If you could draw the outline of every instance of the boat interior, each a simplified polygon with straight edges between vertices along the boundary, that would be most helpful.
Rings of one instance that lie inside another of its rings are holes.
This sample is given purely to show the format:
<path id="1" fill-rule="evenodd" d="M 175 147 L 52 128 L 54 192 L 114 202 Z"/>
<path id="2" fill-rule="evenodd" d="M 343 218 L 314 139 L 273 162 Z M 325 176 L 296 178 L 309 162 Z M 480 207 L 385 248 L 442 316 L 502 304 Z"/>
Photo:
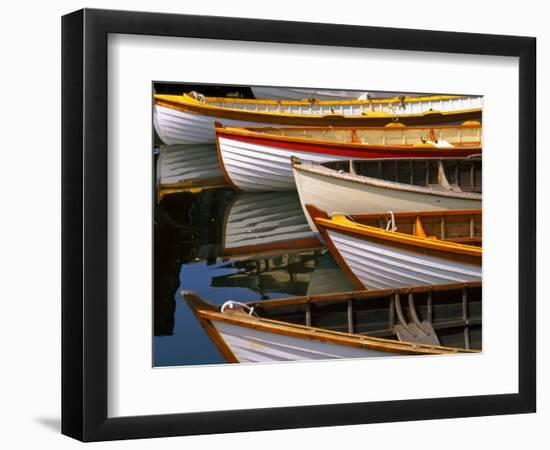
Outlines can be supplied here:
<path id="1" fill-rule="evenodd" d="M 450 210 L 448 211 L 433 211 L 425 212 L 358 215 L 351 216 L 353 220 L 361 224 L 390 230 L 420 237 L 477 246 L 482 246 L 482 210 Z"/>
<path id="2" fill-rule="evenodd" d="M 381 338 L 396 339 L 401 341 L 461 348 L 471 350 L 480 350 L 482 343 L 482 291 L 480 282 L 455 285 L 428 286 L 406 289 L 391 289 L 331 294 L 312 297 L 301 297 L 248 303 L 258 317 L 329 330 Z"/>
<path id="3" fill-rule="evenodd" d="M 346 215 L 347 219 L 358 224 L 429 239 L 439 240 L 467 245 L 482 246 L 482 210 L 476 209 L 474 210 L 452 210 L 396 213 L 390 212 L 379 214 L 368 214 Z M 306 205 L 308 212 L 312 218 L 329 218 L 328 214 L 312 205 Z"/>
<path id="4" fill-rule="evenodd" d="M 262 112 L 294 114 L 315 114 L 319 115 L 334 114 L 348 115 L 377 114 L 420 114 L 426 111 L 431 110 L 443 112 L 447 111 L 468 110 L 481 108 L 482 102 L 480 97 L 450 96 L 404 97 L 397 97 L 390 99 L 373 99 L 363 100 L 321 101 L 314 98 L 307 98 L 302 100 L 292 101 L 264 100 L 248 100 L 228 98 L 207 97 L 197 92 L 191 92 L 186 95 L 195 100 L 216 107 Z"/>
<path id="5" fill-rule="evenodd" d="M 392 125 L 391 126 L 372 128 L 332 128 L 328 127 L 318 128 L 293 128 L 289 127 L 281 128 L 255 128 L 250 130 L 255 132 L 272 136 L 277 136 L 309 139 L 313 140 L 347 144 L 357 144 L 387 146 L 434 146 L 477 147 L 481 145 L 481 126 L 477 124 L 462 126 L 432 127 L 409 127 Z"/>
<path id="6" fill-rule="evenodd" d="M 361 160 L 339 161 L 323 163 L 324 167 L 346 173 L 388 181 L 414 185 L 442 190 L 449 190 L 455 192 L 463 192 L 482 193 L 482 159 L 474 156 L 469 158 L 419 159 L 377 159 Z"/>

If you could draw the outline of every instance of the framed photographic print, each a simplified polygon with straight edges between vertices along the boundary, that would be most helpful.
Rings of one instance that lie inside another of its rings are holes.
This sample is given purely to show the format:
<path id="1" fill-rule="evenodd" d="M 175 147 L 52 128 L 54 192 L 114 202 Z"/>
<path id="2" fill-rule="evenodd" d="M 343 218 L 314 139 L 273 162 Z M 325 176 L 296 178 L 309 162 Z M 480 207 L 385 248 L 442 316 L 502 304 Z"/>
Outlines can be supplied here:
<path id="1" fill-rule="evenodd" d="M 95 10 L 81 10 L 63 17 L 63 335 L 62 433 L 89 441 L 535 412 L 535 130 L 535 38 L 215 17 Z"/>

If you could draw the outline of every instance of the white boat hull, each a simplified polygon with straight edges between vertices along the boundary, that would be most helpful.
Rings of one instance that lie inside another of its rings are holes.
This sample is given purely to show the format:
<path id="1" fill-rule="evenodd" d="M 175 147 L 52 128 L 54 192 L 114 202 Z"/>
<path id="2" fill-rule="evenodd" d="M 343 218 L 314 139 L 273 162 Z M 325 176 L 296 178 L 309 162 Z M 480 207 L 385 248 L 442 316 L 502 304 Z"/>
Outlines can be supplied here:
<path id="1" fill-rule="evenodd" d="M 316 103 L 304 105 L 255 104 L 234 102 L 230 104 L 210 102 L 209 105 L 223 108 L 219 117 L 185 112 L 178 109 L 158 105 L 154 105 L 153 116 L 154 126 L 161 140 L 166 144 L 198 144 L 215 142 L 214 122 L 218 121 L 228 127 L 248 127 L 261 126 L 265 127 L 283 125 L 288 122 L 278 123 L 275 115 L 272 123 L 226 119 L 222 116 L 228 111 L 237 112 L 245 110 L 261 113 L 277 113 L 295 114 L 302 116 L 340 114 L 350 118 L 365 118 L 364 113 L 378 113 L 389 114 L 397 116 L 422 114 L 430 110 L 443 112 L 461 111 L 482 108 L 482 97 L 465 97 L 436 100 L 411 101 L 401 105 L 399 101 L 388 103 L 373 103 L 330 105 Z"/>
<path id="2" fill-rule="evenodd" d="M 333 230 L 327 228 L 327 233 L 335 248 L 348 267 L 362 284 L 367 289 L 397 288 L 421 285 L 435 285 L 460 282 L 481 281 L 482 275 L 481 266 L 475 265 L 411 251 L 403 248 L 399 248 L 366 239 L 361 239 L 348 234 Z"/>
<path id="3" fill-rule="evenodd" d="M 266 126 L 272 126 L 272 124 L 266 124 L 254 122 L 222 119 L 216 117 L 189 113 L 155 104 L 153 117 L 155 129 L 160 138 L 164 143 L 169 145 L 178 144 L 215 144 L 215 122 L 219 121 L 225 126 L 237 127 Z"/>
<path id="4" fill-rule="evenodd" d="M 381 357 L 395 355 L 391 353 L 356 347 L 318 341 L 311 339 L 306 339 L 244 327 L 233 324 L 217 321 L 211 321 L 233 354 L 240 363 L 271 362 L 317 360 L 352 358 Z"/>
<path id="5" fill-rule="evenodd" d="M 306 209 L 304 205 L 313 205 L 326 212 L 330 215 L 335 212 L 347 214 L 374 214 L 391 212 L 430 211 L 466 209 L 481 209 L 481 200 L 478 200 L 417 192 L 391 189 L 386 187 L 375 186 L 297 169 L 293 169 L 295 182 L 303 209 L 311 229 L 317 233 L 317 228 Z"/>
<path id="6" fill-rule="evenodd" d="M 304 153 L 270 146 L 219 137 L 218 142 L 220 155 L 224 169 L 231 182 L 239 189 L 247 192 L 270 191 L 282 191 L 295 190 L 296 186 L 292 172 L 290 157 L 299 155 Z M 347 160 L 350 157 L 307 152 L 305 155 L 309 161 L 320 162 Z"/>

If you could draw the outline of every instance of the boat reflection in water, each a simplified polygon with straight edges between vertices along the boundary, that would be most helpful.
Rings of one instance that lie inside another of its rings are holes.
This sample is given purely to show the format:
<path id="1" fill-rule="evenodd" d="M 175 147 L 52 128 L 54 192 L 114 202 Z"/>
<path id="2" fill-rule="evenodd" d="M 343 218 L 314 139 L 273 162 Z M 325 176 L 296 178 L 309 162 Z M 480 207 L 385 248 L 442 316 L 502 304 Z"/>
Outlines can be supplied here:
<path id="1" fill-rule="evenodd" d="M 159 200 L 166 195 L 179 192 L 196 192 L 200 190 L 224 187 L 226 183 L 223 176 L 217 154 L 216 145 L 166 145 L 160 147 L 156 170 L 157 199 Z"/>
<path id="2" fill-rule="evenodd" d="M 194 317 L 186 303 L 182 301 L 179 292 L 183 290 L 193 290 L 219 306 L 230 298 L 248 301 L 255 301 L 332 292 L 340 286 L 343 291 L 352 289 L 352 284 L 308 226 L 296 193 L 238 193 L 228 188 L 203 189 L 195 193 L 188 190 L 177 194 L 164 196 L 156 209 L 155 244 L 155 366 L 224 363 L 224 359 Z"/>

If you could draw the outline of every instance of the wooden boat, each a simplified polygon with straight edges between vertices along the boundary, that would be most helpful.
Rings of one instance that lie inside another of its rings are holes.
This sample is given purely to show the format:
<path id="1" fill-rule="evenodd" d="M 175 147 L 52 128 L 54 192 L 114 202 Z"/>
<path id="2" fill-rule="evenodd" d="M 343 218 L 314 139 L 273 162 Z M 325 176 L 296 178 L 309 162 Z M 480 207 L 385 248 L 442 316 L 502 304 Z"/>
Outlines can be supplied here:
<path id="1" fill-rule="evenodd" d="M 357 99 L 368 94 L 373 98 L 378 98 L 381 96 L 375 96 L 365 91 L 353 91 L 326 89 L 312 89 L 302 88 L 280 87 L 252 86 L 251 89 L 256 99 L 283 100 L 301 100 L 306 99 L 329 100 L 338 100 Z M 395 97 L 395 94 L 390 96 L 391 97 Z M 384 96 L 386 99 L 388 96 Z"/>
<path id="2" fill-rule="evenodd" d="M 338 212 L 347 214 L 376 213 L 418 211 L 438 211 L 464 209 L 480 209 L 482 200 L 482 163 L 480 158 L 466 158 L 426 159 L 401 159 L 397 160 L 377 159 L 361 161 L 354 160 L 321 164 L 303 160 L 292 158 L 293 175 L 303 209 L 309 224 L 313 231 L 317 232 L 317 227 L 309 215 L 306 205 L 314 205 L 320 209 L 329 213 Z"/>
<path id="3" fill-rule="evenodd" d="M 354 283 L 357 288 L 366 289 L 394 288 L 428 284 L 434 285 L 459 282 L 480 281 L 482 276 L 481 219 L 481 210 L 431 211 L 404 213 L 369 214 L 348 216 L 336 213 L 330 217 L 324 212 L 310 205 L 308 210 L 324 240 L 335 258 Z"/>
<path id="4" fill-rule="evenodd" d="M 217 123 L 216 132 L 216 139 L 223 171 L 228 183 L 243 191 L 295 190 L 295 186 L 290 161 L 291 156 L 299 156 L 314 162 L 343 161 L 352 159 L 389 158 L 411 158 L 466 157 L 481 153 L 481 126 L 478 121 L 459 126 L 423 127 L 390 126 L 375 128 L 305 128 L 301 127 L 271 128 L 226 128 Z"/>
<path id="5" fill-rule="evenodd" d="M 256 99 L 287 100 L 292 100 L 315 99 L 320 100 L 373 99 L 385 99 L 398 98 L 403 95 L 407 97 L 413 97 L 428 96 L 428 93 L 401 93 L 393 91 L 358 91 L 326 89 L 291 88 L 289 87 L 268 87 L 252 86 L 251 89 Z"/>
<path id="6" fill-rule="evenodd" d="M 193 92 L 188 94 L 178 95 L 154 94 L 154 126 L 160 138 L 167 144 L 182 144 L 215 143 L 214 122 L 219 121 L 229 127 L 262 126 L 346 126 L 350 127 L 373 126 L 381 126 L 396 122 L 408 125 L 419 125 L 462 122 L 481 119 L 482 97 L 447 96 L 405 97 L 386 99 L 323 101 L 311 100 L 289 101 L 240 99 L 209 97 Z"/>
<path id="7" fill-rule="evenodd" d="M 379 357 L 401 355 L 431 355 L 465 353 L 476 353 L 481 347 L 481 283 L 438 286 L 419 286 L 412 289 L 388 289 L 373 291 L 365 291 L 260 301 L 246 304 L 230 301 L 219 307 L 205 301 L 195 293 L 187 291 L 181 293 L 208 335 L 228 362 L 237 363 L 295 361 L 352 358 Z"/>
<path id="8" fill-rule="evenodd" d="M 227 186 L 220 165 L 215 147 L 211 145 L 171 145 L 160 147 L 156 173 L 158 201 L 166 194 L 188 191 L 196 192 L 200 190 Z"/>
<path id="9" fill-rule="evenodd" d="M 323 247 L 310 228 L 303 213 L 298 196 L 295 192 L 263 192 L 261 193 L 239 193 L 226 210 L 222 246 L 223 255 L 227 257 L 280 253 Z"/>

